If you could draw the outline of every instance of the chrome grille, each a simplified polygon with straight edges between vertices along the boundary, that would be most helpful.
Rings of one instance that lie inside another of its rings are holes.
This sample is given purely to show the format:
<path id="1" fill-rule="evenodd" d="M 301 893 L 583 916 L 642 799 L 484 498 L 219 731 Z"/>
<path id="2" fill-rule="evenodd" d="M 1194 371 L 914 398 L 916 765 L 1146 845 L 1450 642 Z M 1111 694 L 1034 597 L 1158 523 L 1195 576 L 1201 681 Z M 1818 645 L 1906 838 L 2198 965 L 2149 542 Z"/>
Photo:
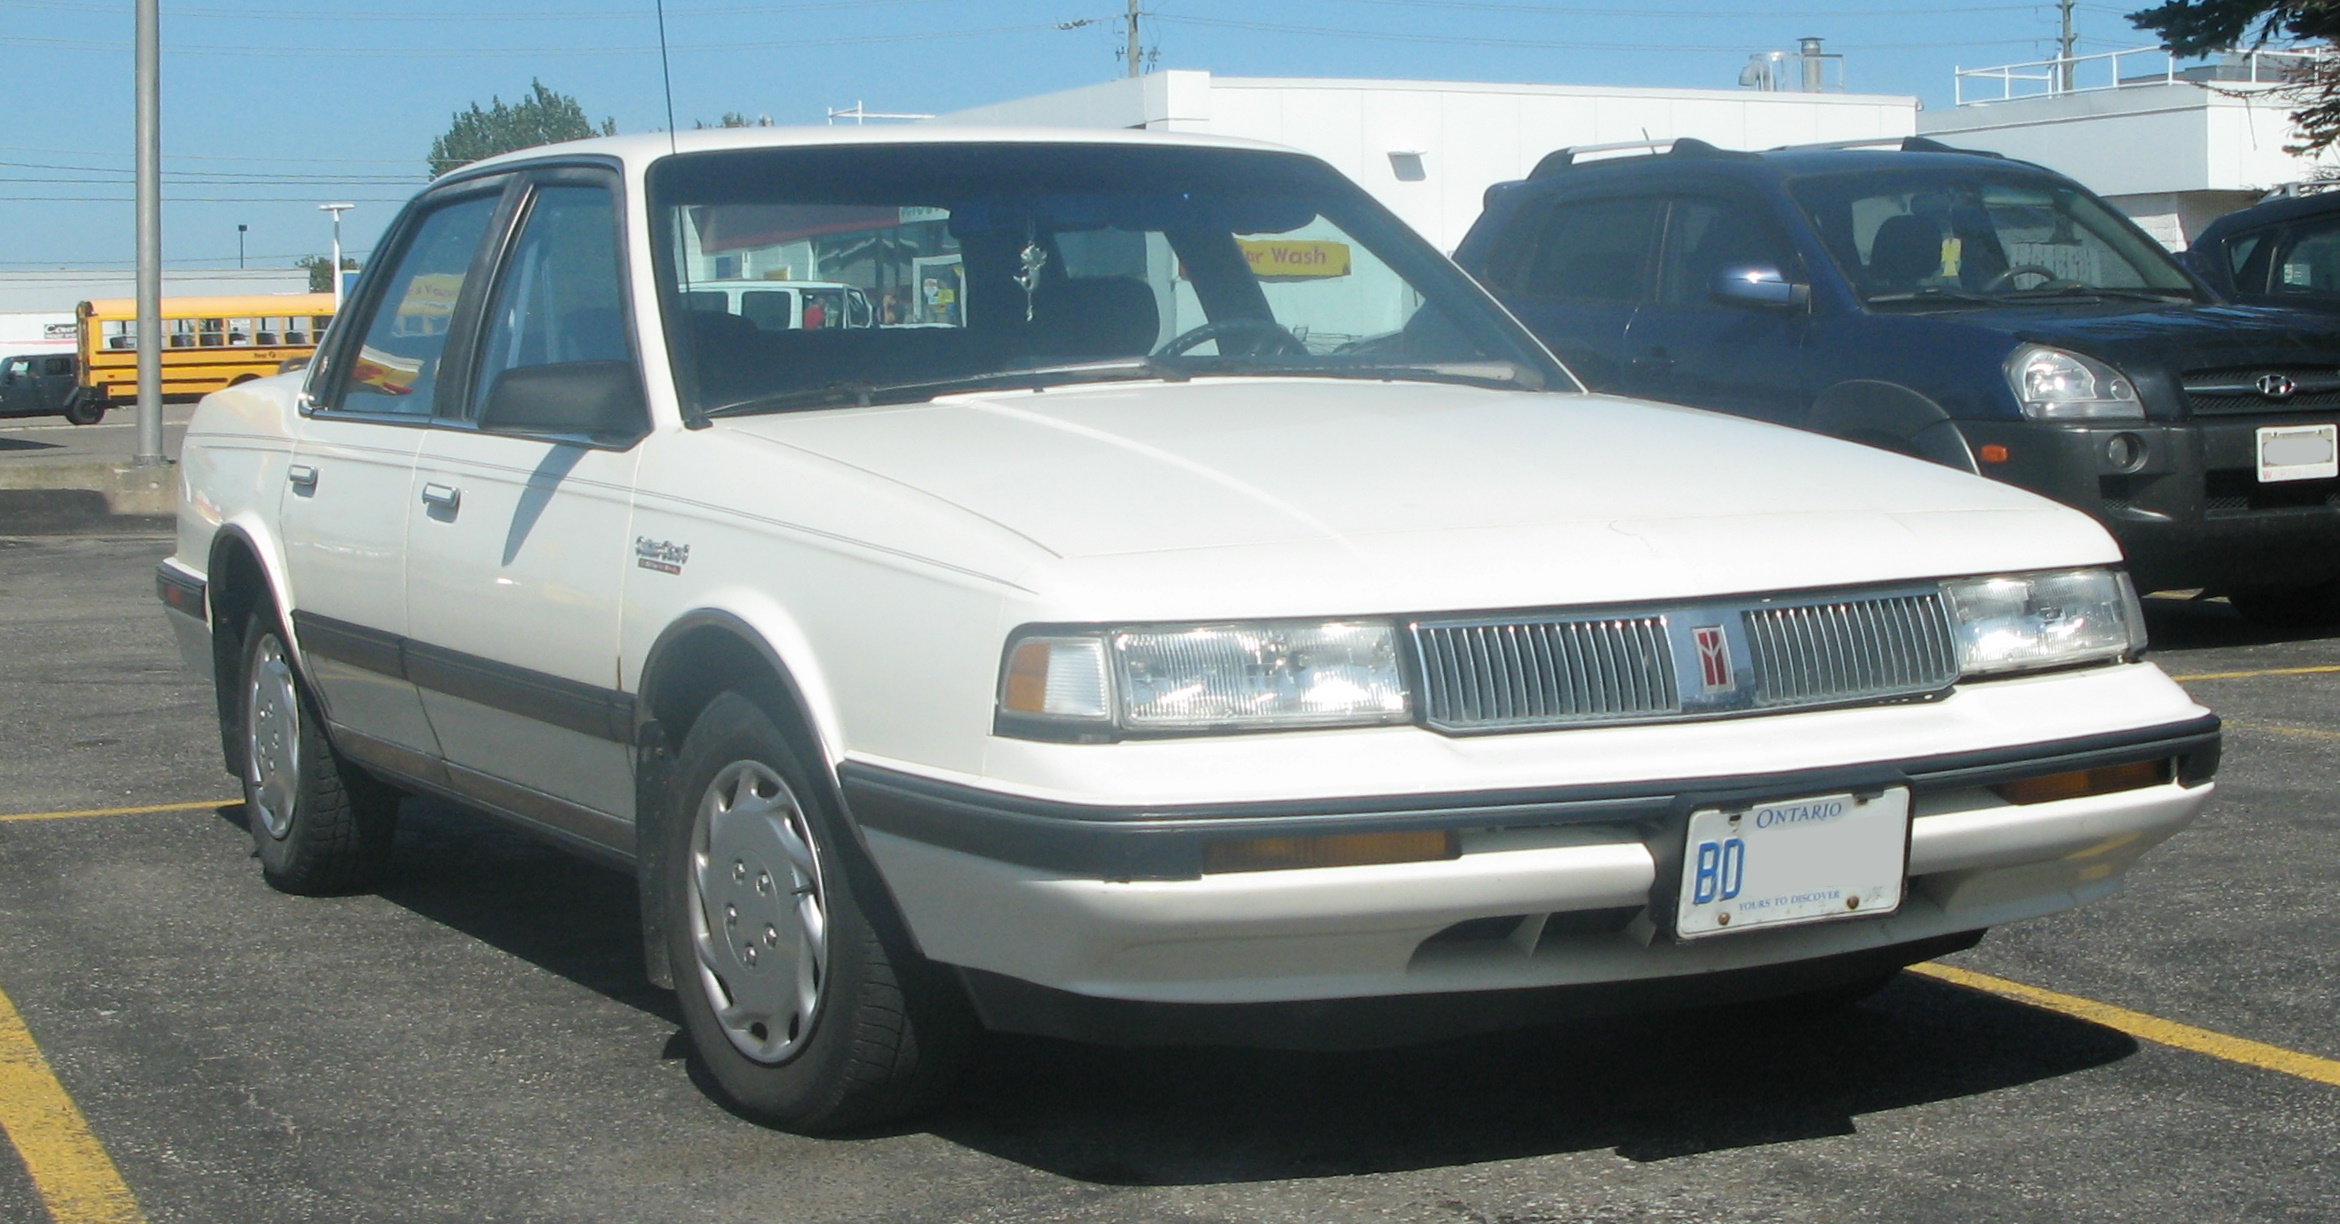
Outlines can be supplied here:
<path id="1" fill-rule="evenodd" d="M 1488 728 L 1633 720 L 1678 712 L 1680 705 L 1664 615 L 1589 620 L 1536 620 L 1490 624 L 1416 625 L 1414 633 L 1424 671 L 1426 717 L 1435 727 Z"/>
<path id="2" fill-rule="evenodd" d="M 1754 705 L 1767 708 L 1823 704 L 1930 692 L 1951 684 L 1958 674 L 1956 650 L 1940 594 L 1930 593 L 1847 600 L 1782 607 L 1754 607 L 1743 612 L 1755 679 Z"/>
<path id="3" fill-rule="evenodd" d="M 1421 710 L 1428 725 L 1449 732 L 1516 730 L 1700 718 L 1922 696 L 1948 687 L 1958 676 L 1957 652 L 1944 599 L 1936 588 L 1730 599 L 1625 609 L 1598 616 L 1549 613 L 1416 622 L 1410 627 L 1421 670 Z"/>

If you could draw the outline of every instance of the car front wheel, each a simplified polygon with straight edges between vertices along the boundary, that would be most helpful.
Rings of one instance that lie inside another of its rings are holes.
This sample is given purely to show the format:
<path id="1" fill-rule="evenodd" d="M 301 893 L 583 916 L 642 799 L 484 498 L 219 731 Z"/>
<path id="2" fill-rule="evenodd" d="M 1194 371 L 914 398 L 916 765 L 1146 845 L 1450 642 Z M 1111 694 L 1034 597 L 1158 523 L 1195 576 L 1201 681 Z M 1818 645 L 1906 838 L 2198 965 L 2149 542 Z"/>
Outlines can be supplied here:
<path id="1" fill-rule="evenodd" d="M 256 614 L 247 624 L 239 686 L 245 814 L 268 884 L 294 894 L 331 894 L 366 884 L 387 863 L 394 838 L 398 792 L 338 757 L 326 735 L 316 707 L 294 665 L 274 619 Z"/>
<path id="2" fill-rule="evenodd" d="M 912 949 L 881 884 L 783 733 L 756 703 L 733 692 L 712 701 L 684 738 L 667 815 L 664 865 L 669 950 L 684 1026 L 717 1085 L 739 1106 L 788 1129 L 810 1133 L 853 1129 L 890 1121 L 920 1110 L 947 1086 L 973 1024 L 954 984 Z"/>
<path id="3" fill-rule="evenodd" d="M 2340 579 L 2334 579 L 2312 586 L 2295 588 L 2240 590 L 2230 592 L 2229 601 L 2244 618 L 2254 624 L 2271 628 L 2314 628 L 2340 622 Z"/>

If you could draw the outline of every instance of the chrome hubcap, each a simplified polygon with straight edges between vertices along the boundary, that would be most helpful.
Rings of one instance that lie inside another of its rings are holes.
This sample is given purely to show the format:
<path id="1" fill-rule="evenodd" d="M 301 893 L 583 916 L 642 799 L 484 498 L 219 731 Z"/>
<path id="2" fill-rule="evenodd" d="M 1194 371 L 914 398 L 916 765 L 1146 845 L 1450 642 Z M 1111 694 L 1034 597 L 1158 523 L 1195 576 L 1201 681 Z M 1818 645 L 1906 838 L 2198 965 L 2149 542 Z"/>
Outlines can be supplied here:
<path id="1" fill-rule="evenodd" d="M 742 760 L 720 770 L 701 799 L 694 824 L 689 868 L 690 908 L 699 981 L 720 1025 L 735 1048 L 751 1059 L 772 1064 L 792 1056 L 812 1027 L 826 971 L 826 895 L 820 864 L 805 812 L 786 783 L 764 764 Z"/>
<path id="2" fill-rule="evenodd" d="M 248 813 L 258 828 L 274 839 L 283 839 L 291 828 L 300 764 L 300 714 L 295 678 L 279 639 L 272 634 L 263 637 L 254 654 L 245 711 Z"/>

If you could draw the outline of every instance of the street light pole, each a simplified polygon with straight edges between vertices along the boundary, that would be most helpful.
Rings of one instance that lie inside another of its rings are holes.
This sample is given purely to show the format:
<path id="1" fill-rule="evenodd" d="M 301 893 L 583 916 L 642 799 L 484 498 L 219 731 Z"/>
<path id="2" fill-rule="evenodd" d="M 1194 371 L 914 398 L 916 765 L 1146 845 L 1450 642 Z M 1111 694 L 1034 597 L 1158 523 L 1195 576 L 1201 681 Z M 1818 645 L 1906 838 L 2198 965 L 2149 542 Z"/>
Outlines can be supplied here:
<path id="1" fill-rule="evenodd" d="M 236 226 L 238 237 L 238 270 L 244 270 L 246 266 L 245 259 L 245 243 L 248 226 L 240 223 Z"/>
<path id="2" fill-rule="evenodd" d="M 342 213 L 355 207 L 351 202 L 332 202 L 318 205 L 319 210 L 329 212 L 333 219 L 331 256 L 329 269 L 331 290 L 334 300 L 335 312 L 338 316 L 343 303 L 341 227 Z"/>
<path id="3" fill-rule="evenodd" d="M 160 236 L 159 25 L 158 0 L 136 0 L 134 41 L 136 294 L 137 302 L 136 447 L 132 465 L 139 467 L 161 466 L 168 461 L 163 453 L 161 275 Z"/>

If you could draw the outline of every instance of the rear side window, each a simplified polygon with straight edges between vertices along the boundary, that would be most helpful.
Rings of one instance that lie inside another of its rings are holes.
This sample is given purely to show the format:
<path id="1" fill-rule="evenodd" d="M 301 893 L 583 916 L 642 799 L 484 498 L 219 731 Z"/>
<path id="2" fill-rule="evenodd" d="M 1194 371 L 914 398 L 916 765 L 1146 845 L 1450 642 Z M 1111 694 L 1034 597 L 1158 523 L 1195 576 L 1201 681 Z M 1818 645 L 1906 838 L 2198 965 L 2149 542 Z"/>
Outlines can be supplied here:
<path id="1" fill-rule="evenodd" d="M 1523 297 L 1602 302 L 1630 302 L 1643 298 L 1650 280 L 1649 266 L 1663 208 L 1661 199 L 1639 198 L 1563 200 L 1523 212 L 1492 264 L 1491 279 L 1502 292 Z"/>
<path id="2" fill-rule="evenodd" d="M 2275 294 L 2340 294 L 2340 218 L 2327 218 L 2295 225 L 2286 233 L 2284 247 L 2275 261 L 2276 274 L 2270 289 Z"/>
<path id="3" fill-rule="evenodd" d="M 360 347 L 350 362 L 337 408 L 351 411 L 426 416 L 432 412 L 441 362 L 464 280 L 497 206 L 497 197 L 485 194 L 452 204 L 426 216 L 405 248 L 364 328 Z"/>

